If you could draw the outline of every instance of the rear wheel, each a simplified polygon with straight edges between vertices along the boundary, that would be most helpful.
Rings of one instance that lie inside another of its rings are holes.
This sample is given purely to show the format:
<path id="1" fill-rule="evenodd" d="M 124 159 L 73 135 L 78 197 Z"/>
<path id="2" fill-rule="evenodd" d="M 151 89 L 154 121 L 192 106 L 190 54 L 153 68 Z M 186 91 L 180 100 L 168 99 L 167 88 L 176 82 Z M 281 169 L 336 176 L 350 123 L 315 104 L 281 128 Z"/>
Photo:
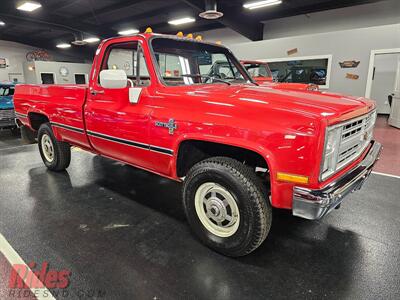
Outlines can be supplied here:
<path id="1" fill-rule="evenodd" d="M 185 179 L 183 190 L 184 205 L 188 221 L 192 229 L 202 242 L 211 248 L 223 254 L 234 257 L 246 255 L 255 250 L 265 239 L 270 229 L 272 217 L 272 209 L 268 200 L 268 188 L 251 168 L 233 159 L 224 157 L 215 157 L 203 161 L 192 167 Z"/>
<path id="2" fill-rule="evenodd" d="M 49 123 L 46 123 L 41 125 L 38 132 L 38 140 L 39 150 L 43 161 L 47 168 L 53 171 L 62 171 L 66 169 L 69 165 L 71 160 L 71 155 L 70 144 L 63 142 L 57 140 L 54 135 L 51 127 Z"/>

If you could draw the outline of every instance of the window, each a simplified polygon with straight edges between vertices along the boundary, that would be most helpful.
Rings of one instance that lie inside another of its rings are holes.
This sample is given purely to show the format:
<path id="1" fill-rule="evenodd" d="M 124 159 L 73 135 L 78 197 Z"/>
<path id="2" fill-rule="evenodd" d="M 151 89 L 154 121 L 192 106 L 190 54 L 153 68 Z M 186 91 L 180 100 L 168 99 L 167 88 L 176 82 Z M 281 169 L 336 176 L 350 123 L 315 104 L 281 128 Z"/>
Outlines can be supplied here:
<path id="1" fill-rule="evenodd" d="M 40 76 L 41 76 L 41 80 L 42 84 L 54 84 L 55 82 L 54 73 L 41 73 Z"/>
<path id="2" fill-rule="evenodd" d="M 266 60 L 271 70 L 274 79 L 280 82 L 315 84 L 320 86 L 322 88 L 329 88 L 329 83 L 332 57 L 329 54 L 324 56 L 304 57 L 276 59 L 270 59 Z"/>
<path id="3" fill-rule="evenodd" d="M 228 50 L 223 47 L 203 43 L 165 38 L 155 38 L 152 42 L 153 51 L 158 65 L 159 72 L 166 85 L 179 85 L 208 84 L 226 82 L 227 84 L 248 82 L 250 80 L 240 64 Z"/>
<path id="4" fill-rule="evenodd" d="M 78 84 L 86 84 L 86 74 L 76 74 L 74 75 L 75 79 L 75 83 Z"/>
<path id="5" fill-rule="evenodd" d="M 14 87 L 0 87 L 0 96 L 10 96 L 14 95 Z"/>
<path id="6" fill-rule="evenodd" d="M 252 77 L 272 77 L 271 71 L 270 70 L 267 64 L 251 63 L 246 63 L 244 66 Z"/>
<path id="7" fill-rule="evenodd" d="M 101 70 L 109 70 L 113 69 L 117 70 L 124 70 L 128 78 L 132 80 L 136 85 L 147 86 L 150 84 L 150 77 L 145 60 L 144 56 L 142 51 L 139 51 L 139 73 L 140 83 L 136 82 L 137 78 L 138 44 L 137 42 L 127 42 L 129 43 L 115 44 L 110 47 L 107 52 Z"/>

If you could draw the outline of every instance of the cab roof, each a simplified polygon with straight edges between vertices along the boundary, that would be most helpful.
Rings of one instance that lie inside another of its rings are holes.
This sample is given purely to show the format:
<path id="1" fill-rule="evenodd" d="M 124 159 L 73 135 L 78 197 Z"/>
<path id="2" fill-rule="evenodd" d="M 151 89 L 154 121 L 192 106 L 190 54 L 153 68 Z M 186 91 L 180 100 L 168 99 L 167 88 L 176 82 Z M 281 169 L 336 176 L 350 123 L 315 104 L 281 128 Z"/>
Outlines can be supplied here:
<path id="1" fill-rule="evenodd" d="M 107 41 L 111 41 L 118 40 L 122 38 L 133 37 L 141 37 L 148 41 L 152 39 L 153 38 L 157 37 L 169 39 L 186 41 L 191 42 L 200 43 L 208 45 L 218 46 L 223 48 L 227 48 L 224 45 L 216 43 L 206 41 L 202 40 L 197 40 L 194 38 L 181 37 L 176 35 L 163 34 L 157 33 L 139 33 L 132 35 L 115 37 L 104 40 Z"/>

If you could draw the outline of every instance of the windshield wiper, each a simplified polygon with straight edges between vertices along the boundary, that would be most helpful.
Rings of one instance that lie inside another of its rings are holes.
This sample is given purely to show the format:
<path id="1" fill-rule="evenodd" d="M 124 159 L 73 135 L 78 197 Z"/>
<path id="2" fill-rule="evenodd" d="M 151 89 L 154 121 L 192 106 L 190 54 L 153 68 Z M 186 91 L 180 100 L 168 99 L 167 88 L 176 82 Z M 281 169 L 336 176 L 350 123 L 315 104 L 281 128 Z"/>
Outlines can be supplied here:
<path id="1" fill-rule="evenodd" d="M 183 74 L 182 77 L 189 77 L 193 78 L 197 77 L 211 79 L 213 83 L 214 82 L 219 82 L 224 83 L 230 85 L 231 85 L 231 83 L 222 79 L 207 75 L 197 74 Z"/>

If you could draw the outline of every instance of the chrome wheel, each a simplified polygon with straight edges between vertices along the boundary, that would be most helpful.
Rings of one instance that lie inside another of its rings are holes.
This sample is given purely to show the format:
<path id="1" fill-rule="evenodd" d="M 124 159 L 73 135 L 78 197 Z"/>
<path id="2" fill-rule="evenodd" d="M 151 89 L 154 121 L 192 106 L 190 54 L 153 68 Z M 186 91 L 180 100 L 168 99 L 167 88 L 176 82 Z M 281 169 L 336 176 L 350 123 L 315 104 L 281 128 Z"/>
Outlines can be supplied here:
<path id="1" fill-rule="evenodd" d="M 237 231 L 240 221 L 239 209 L 235 200 L 231 193 L 226 189 L 216 183 L 208 182 L 201 185 L 197 190 L 195 196 L 195 209 L 200 221 L 207 230 L 213 234 L 220 237 L 230 237 Z"/>
<path id="2" fill-rule="evenodd" d="M 44 133 L 41 139 L 41 146 L 43 154 L 45 158 L 48 162 L 53 162 L 54 158 L 54 147 L 51 139 L 49 135 L 45 134 Z"/>

